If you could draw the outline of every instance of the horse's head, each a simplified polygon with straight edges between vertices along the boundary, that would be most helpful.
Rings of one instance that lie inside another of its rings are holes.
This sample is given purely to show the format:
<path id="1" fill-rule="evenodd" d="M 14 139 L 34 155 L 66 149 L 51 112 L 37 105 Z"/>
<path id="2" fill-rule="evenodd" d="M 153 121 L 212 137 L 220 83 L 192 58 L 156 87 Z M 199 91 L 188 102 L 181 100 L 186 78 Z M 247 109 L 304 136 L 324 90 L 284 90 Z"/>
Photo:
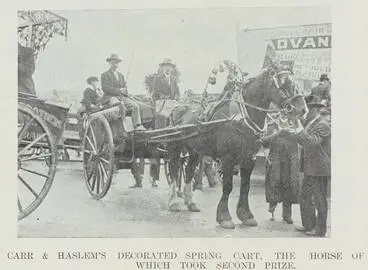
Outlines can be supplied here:
<path id="1" fill-rule="evenodd" d="M 268 76 L 271 81 L 269 90 L 269 94 L 272 102 L 279 108 L 280 108 L 283 113 L 289 117 L 294 118 L 300 117 L 305 118 L 308 112 L 308 109 L 303 96 L 293 78 L 293 75 L 291 71 L 286 69 L 279 64 L 273 62 L 265 71 L 266 75 Z"/>

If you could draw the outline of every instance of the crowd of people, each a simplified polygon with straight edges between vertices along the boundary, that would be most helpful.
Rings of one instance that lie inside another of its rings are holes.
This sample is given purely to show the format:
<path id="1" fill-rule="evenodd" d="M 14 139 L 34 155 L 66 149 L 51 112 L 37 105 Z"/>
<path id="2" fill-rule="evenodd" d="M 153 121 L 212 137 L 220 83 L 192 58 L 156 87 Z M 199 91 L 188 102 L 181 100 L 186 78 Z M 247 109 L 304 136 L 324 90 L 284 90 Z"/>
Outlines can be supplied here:
<path id="1" fill-rule="evenodd" d="M 331 101 L 330 97 L 331 87 L 331 82 L 327 75 L 323 74 L 318 85 L 311 90 L 311 94 L 305 98 L 309 111 L 304 123 L 297 122 L 296 132 L 287 129 L 278 129 L 277 125 L 269 124 L 268 133 L 261 140 L 264 147 L 270 149 L 266 164 L 265 187 L 266 200 L 269 205 L 269 210 L 274 220 L 274 213 L 278 203 L 282 203 L 282 217 L 285 222 L 292 225 L 292 204 L 300 204 L 302 226 L 296 229 L 312 236 L 324 237 L 327 229 L 328 201 L 328 184 L 331 177 Z M 121 109 L 121 119 L 124 130 L 119 136 L 126 138 L 126 111 L 130 112 L 134 130 L 144 132 L 139 105 L 129 95 L 125 78 L 118 70 L 121 60 L 117 54 L 112 54 L 106 60 L 109 65 L 109 69 L 100 75 L 100 79 L 96 76 L 89 77 L 86 81 L 88 85 L 84 91 L 82 103 L 85 111 L 89 112 L 101 109 L 105 106 L 118 104 Z M 160 114 L 169 114 L 179 103 L 180 94 L 176 67 L 170 59 L 165 59 L 159 66 L 157 72 L 148 78 L 146 85 L 155 108 L 160 108 Z M 32 49 L 18 45 L 18 78 L 19 92 L 35 95 L 35 90 L 32 75 L 35 68 Z M 156 187 L 159 180 L 160 170 L 160 159 L 152 159 L 150 173 L 152 182 L 152 186 Z M 144 159 L 137 163 L 139 168 L 135 168 L 136 182 L 132 187 L 141 189 L 144 164 Z M 164 127 L 160 121 L 156 121 L 155 129 Z"/>

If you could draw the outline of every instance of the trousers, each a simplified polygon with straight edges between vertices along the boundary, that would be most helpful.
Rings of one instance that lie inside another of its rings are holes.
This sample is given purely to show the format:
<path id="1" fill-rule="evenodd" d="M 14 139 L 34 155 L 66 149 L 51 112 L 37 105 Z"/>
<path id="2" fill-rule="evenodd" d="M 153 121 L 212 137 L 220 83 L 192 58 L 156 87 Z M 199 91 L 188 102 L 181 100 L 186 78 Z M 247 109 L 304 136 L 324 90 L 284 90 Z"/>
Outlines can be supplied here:
<path id="1" fill-rule="evenodd" d="M 111 97 L 109 101 L 110 104 L 113 105 L 119 103 L 121 104 L 121 111 L 123 120 L 125 119 L 127 111 L 130 111 L 133 125 L 134 129 L 137 126 L 141 125 L 141 119 L 139 106 L 132 100 L 125 97 L 122 97 L 121 101 L 120 99 L 115 97 Z"/>
<path id="2" fill-rule="evenodd" d="M 325 236 L 327 229 L 328 201 L 327 203 L 327 188 L 328 176 L 313 176 L 305 175 L 304 180 L 302 185 L 300 207 L 302 222 L 303 227 L 307 230 L 315 229 L 318 236 Z"/>

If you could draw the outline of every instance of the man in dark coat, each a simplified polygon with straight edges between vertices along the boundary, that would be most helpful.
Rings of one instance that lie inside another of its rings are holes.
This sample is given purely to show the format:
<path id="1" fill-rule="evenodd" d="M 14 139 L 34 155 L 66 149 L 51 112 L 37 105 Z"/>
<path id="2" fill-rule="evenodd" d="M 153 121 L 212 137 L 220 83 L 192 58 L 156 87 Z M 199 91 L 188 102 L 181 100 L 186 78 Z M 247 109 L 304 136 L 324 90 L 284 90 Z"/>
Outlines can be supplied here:
<path id="1" fill-rule="evenodd" d="M 164 61 L 159 64 L 159 70 L 158 74 L 154 78 L 151 90 L 152 98 L 154 101 L 167 99 L 170 100 L 174 100 L 178 101 L 180 97 L 180 93 L 178 85 L 176 79 L 178 79 L 172 75 L 173 71 L 176 65 L 172 63 L 171 59 L 164 59 Z"/>
<path id="2" fill-rule="evenodd" d="M 331 152 L 331 131 L 330 124 L 325 117 L 321 117 L 320 110 L 325 107 L 320 97 L 312 95 L 306 98 L 306 100 L 309 110 L 304 128 L 299 122 L 296 133 L 285 130 L 280 133 L 280 136 L 284 136 L 291 139 L 295 139 L 303 147 L 301 159 L 301 169 L 304 173 L 304 179 L 301 192 L 301 196 L 300 207 L 303 226 L 296 229 L 302 231 L 311 236 L 324 237 L 326 233 L 327 227 L 328 201 L 327 203 L 327 184 L 331 174 L 331 164 L 330 160 Z"/>
<path id="3" fill-rule="evenodd" d="M 156 115 L 155 128 L 164 128 L 167 118 L 177 104 L 177 102 L 180 98 L 180 91 L 177 82 L 177 78 L 173 75 L 176 65 L 172 63 L 171 59 L 164 59 L 162 63 L 159 64 L 159 68 L 157 74 L 154 75 L 153 81 L 149 87 L 149 89 L 155 110 L 160 112 L 160 116 Z M 152 186 L 157 188 L 157 181 L 159 181 L 160 169 L 160 158 L 150 160 L 151 164 L 150 169 L 150 175 L 152 179 Z M 174 101 L 176 102 L 169 102 Z"/>
<path id="4" fill-rule="evenodd" d="M 26 93 L 29 94 L 36 95 L 35 87 L 34 82 L 32 77 L 35 70 L 35 63 L 34 50 L 31 48 L 22 46 L 22 45 L 18 43 L 18 92 Z"/>
<path id="5" fill-rule="evenodd" d="M 125 118 L 126 110 L 131 111 L 132 120 L 135 130 L 145 130 L 141 122 L 140 112 L 139 107 L 132 99 L 128 98 L 128 92 L 126 83 L 123 75 L 118 70 L 119 63 L 121 62 L 117 54 L 110 54 L 112 55 L 105 60 L 110 64 L 110 69 L 101 75 L 101 84 L 104 95 L 102 101 L 105 104 L 110 104 L 110 105 L 118 103 L 121 104 L 123 123 L 124 128 L 126 131 Z"/>
<path id="6" fill-rule="evenodd" d="M 272 221 L 274 218 L 274 212 L 278 203 L 282 202 L 282 219 L 289 224 L 293 224 L 292 215 L 292 204 L 296 204 L 299 203 L 300 180 L 299 165 L 299 151 L 297 142 L 292 140 L 288 140 L 279 136 L 276 124 L 270 124 L 267 129 L 268 130 L 267 135 L 261 141 L 264 147 L 269 148 L 269 155 L 266 161 L 266 171 L 265 188 L 266 200 L 269 204 L 269 211 L 272 215 Z"/>

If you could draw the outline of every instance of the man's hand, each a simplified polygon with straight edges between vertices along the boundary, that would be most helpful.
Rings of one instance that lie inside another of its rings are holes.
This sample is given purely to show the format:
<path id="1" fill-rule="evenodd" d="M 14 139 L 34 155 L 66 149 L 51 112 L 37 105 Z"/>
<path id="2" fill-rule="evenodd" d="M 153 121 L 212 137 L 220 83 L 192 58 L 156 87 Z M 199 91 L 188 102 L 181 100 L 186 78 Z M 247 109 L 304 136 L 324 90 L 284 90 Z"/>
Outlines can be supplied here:
<path id="1" fill-rule="evenodd" d="M 295 128 L 295 132 L 297 133 L 301 132 L 304 128 L 300 120 L 301 119 L 297 119 Z"/>
<path id="2" fill-rule="evenodd" d="M 293 131 L 292 133 L 291 129 L 285 128 L 281 129 L 280 129 L 278 133 L 278 135 L 282 137 L 286 137 L 292 135 Z"/>
<path id="3" fill-rule="evenodd" d="M 127 88 L 120 88 L 120 90 L 123 96 L 124 95 L 128 95 L 128 91 Z"/>

